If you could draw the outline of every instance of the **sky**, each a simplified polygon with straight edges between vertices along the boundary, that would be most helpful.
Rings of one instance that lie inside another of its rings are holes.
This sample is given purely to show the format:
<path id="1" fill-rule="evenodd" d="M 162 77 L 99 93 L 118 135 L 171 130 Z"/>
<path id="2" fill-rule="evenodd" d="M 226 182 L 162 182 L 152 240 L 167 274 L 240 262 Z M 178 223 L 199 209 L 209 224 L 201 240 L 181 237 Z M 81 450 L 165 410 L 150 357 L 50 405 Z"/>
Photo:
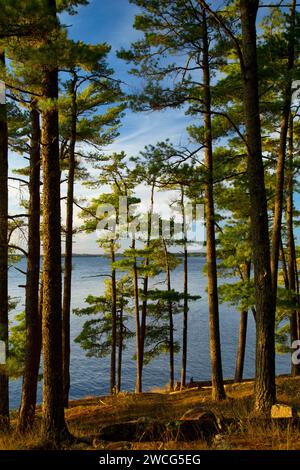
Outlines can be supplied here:
<path id="1" fill-rule="evenodd" d="M 139 38 L 140 33 L 133 28 L 134 16 L 138 12 L 138 8 L 127 0 L 90 0 L 90 5 L 78 8 L 78 14 L 74 16 L 62 15 L 61 20 L 68 30 L 69 38 L 76 40 L 81 40 L 87 43 L 94 44 L 106 42 L 111 46 L 111 52 L 108 59 L 109 66 L 114 69 L 116 78 L 120 79 L 123 83 L 122 87 L 124 91 L 129 93 L 141 86 L 134 76 L 129 74 L 130 66 L 116 57 L 116 51 L 123 47 L 128 49 L 131 43 Z M 120 129 L 120 135 L 111 146 L 105 148 L 105 152 L 125 151 L 128 157 L 135 156 L 147 145 L 156 143 L 170 138 L 176 145 L 186 140 L 186 127 L 189 121 L 182 110 L 168 110 L 163 112 L 135 113 L 127 110 Z M 96 243 L 97 235 L 93 234 L 88 235 L 81 233 L 75 236 L 74 253 L 97 254 L 101 251 Z M 26 191 L 13 181 L 10 185 L 10 212 L 16 214 L 20 209 L 18 199 L 27 197 Z M 77 183 L 76 188 L 76 195 L 78 199 L 95 197 L 99 192 L 88 189 Z M 174 193 L 168 195 L 160 192 L 158 201 L 161 210 L 166 212 L 169 205 L 169 200 L 174 197 Z M 10 170 L 24 167 L 24 159 L 11 153 L 10 158 Z M 137 196 L 144 200 L 148 200 L 148 191 L 140 185 L 137 189 Z M 81 222 L 77 217 L 79 210 L 75 208 L 75 226 L 79 227 Z M 62 216 L 65 220 L 65 208 L 63 204 L 62 209 Z M 19 244 L 26 244 L 26 240 L 18 239 Z M 65 187 L 62 187 L 62 192 L 65 192 Z"/>
<path id="2" fill-rule="evenodd" d="M 127 0 L 90 0 L 90 5 L 78 8 L 78 14 L 74 16 L 62 15 L 61 19 L 63 24 L 67 27 L 70 38 L 93 44 L 106 42 L 111 45 L 111 52 L 108 59 L 109 65 L 115 72 L 115 77 L 123 81 L 123 90 L 129 93 L 143 86 L 136 78 L 129 74 L 130 66 L 116 57 L 116 51 L 122 48 L 128 49 L 131 43 L 139 38 L 141 34 L 133 28 L 134 16 L 138 13 L 139 9 Z M 184 110 L 167 110 L 163 112 L 147 113 L 137 113 L 127 110 L 120 129 L 120 135 L 110 147 L 106 148 L 105 152 L 124 151 L 129 157 L 136 156 L 147 145 L 168 139 L 177 144 L 187 143 L 186 126 L 190 123 L 190 118 L 184 115 Z M 87 235 L 82 233 L 75 235 L 74 253 L 97 254 L 101 252 L 96 241 L 96 234 Z M 14 214 L 20 212 L 19 199 L 27 197 L 26 191 L 13 181 L 10 185 L 10 212 Z M 170 200 L 176 198 L 176 193 L 169 194 L 159 193 L 157 204 L 162 212 L 166 215 Z M 97 191 L 84 188 L 81 184 L 76 184 L 76 199 L 89 198 L 99 195 Z M 21 156 L 10 154 L 10 170 L 24 167 L 24 160 Z M 149 200 L 149 196 L 144 187 L 138 186 L 137 195 L 143 201 Z M 77 217 L 79 210 L 75 208 L 75 226 L 79 227 L 81 222 Z M 62 208 L 62 216 L 65 221 L 65 208 L 63 203 Z M 17 240 L 21 244 L 26 245 L 26 240 Z M 62 187 L 62 192 L 65 193 L 65 187 Z"/>

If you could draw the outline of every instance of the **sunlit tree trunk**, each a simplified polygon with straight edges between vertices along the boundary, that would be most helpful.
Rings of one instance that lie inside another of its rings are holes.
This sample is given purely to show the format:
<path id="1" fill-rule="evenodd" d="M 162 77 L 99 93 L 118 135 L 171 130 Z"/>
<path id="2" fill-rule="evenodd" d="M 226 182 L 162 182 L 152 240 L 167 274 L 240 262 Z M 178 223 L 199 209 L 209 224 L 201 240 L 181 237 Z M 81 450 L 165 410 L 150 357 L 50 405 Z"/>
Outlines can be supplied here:
<path id="1" fill-rule="evenodd" d="M 64 281 L 63 304 L 63 375 L 64 397 L 64 406 L 67 407 L 69 401 L 70 379 L 70 322 L 71 300 L 72 276 L 73 235 L 73 223 L 74 191 L 74 187 L 76 163 L 75 153 L 77 134 L 77 108 L 76 85 L 76 77 L 73 77 L 70 93 L 72 101 L 71 116 L 71 133 L 69 149 L 69 163 L 68 174 L 67 197 L 66 233 L 65 248 Z"/>
<path id="2" fill-rule="evenodd" d="M 210 69 L 209 66 L 209 46 L 207 28 L 206 12 L 203 9 L 203 79 L 204 91 L 203 96 L 204 106 L 204 143 L 205 167 L 206 171 L 205 178 L 205 196 L 206 228 L 206 252 L 207 266 L 208 288 L 209 321 L 210 335 L 210 350 L 212 381 L 212 398 L 215 400 L 221 400 L 225 398 L 225 393 L 223 380 L 219 318 L 219 306 L 218 301 L 217 278 L 216 247 L 215 240 L 215 219 L 214 208 L 213 185 L 213 161 L 212 138 L 211 111 Z"/>
<path id="3" fill-rule="evenodd" d="M 260 412 L 268 412 L 275 401 L 276 392 L 275 382 L 275 305 L 271 275 L 267 204 L 264 177 L 264 169 L 262 157 L 261 136 L 258 84 L 258 74 L 256 40 L 256 19 L 259 4 L 259 0 L 240 0 L 240 7 L 242 26 L 243 61 L 241 65 L 243 78 L 244 98 L 244 107 L 248 160 L 248 169 L 250 200 L 251 224 L 251 235 L 253 255 L 255 291 L 256 317 L 256 370 L 255 393 L 255 411 Z"/>
<path id="4" fill-rule="evenodd" d="M 64 417 L 63 371 L 62 352 L 62 291 L 61 248 L 61 221 L 60 198 L 60 171 L 58 111 L 57 107 L 58 91 L 58 70 L 53 66 L 44 65 L 42 71 L 42 88 L 44 98 L 48 100 L 48 106 L 42 111 L 42 157 L 43 179 L 43 307 L 42 330 L 43 358 L 43 434 L 45 438 L 59 442 L 69 436 Z M 47 3 L 50 17 L 55 21 L 56 17 L 56 0 L 48 0 Z"/>

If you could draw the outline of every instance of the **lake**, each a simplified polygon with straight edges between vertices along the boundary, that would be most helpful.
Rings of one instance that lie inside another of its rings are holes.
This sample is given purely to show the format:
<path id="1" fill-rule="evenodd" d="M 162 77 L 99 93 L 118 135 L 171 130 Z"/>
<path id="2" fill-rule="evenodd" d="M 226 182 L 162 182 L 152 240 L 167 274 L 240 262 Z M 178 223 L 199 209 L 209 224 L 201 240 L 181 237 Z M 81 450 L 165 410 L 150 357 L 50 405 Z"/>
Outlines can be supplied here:
<path id="1" fill-rule="evenodd" d="M 204 259 L 200 257 L 190 257 L 189 262 L 189 292 L 193 295 L 200 295 L 201 299 L 190 303 L 188 330 L 188 347 L 187 380 L 193 377 L 194 381 L 210 379 L 209 335 L 207 297 L 206 290 L 206 277 L 203 273 Z M 74 341 L 87 317 L 78 317 L 72 314 L 71 325 L 71 383 L 70 398 L 75 399 L 91 396 L 107 394 L 109 390 L 109 374 L 110 358 L 87 358 L 84 351 Z M 72 308 L 85 307 L 85 298 L 89 295 L 101 295 L 104 290 L 104 277 L 95 277 L 100 274 L 105 274 L 109 272 L 109 260 L 104 257 L 83 257 L 74 257 L 73 270 Z M 233 308 L 225 304 L 220 304 L 220 321 L 224 378 L 232 378 L 234 374 L 239 325 L 239 313 Z M 143 377 L 143 390 L 148 390 L 155 387 L 161 387 L 168 383 L 168 355 L 162 355 L 145 366 Z M 122 383 L 122 390 L 133 391 L 135 383 L 135 362 L 132 358 L 135 351 L 135 342 L 133 338 L 124 352 Z M 12 320 L 14 314 L 24 310 L 24 288 L 20 287 L 25 283 L 24 275 L 12 267 L 9 272 L 9 295 L 20 300 L 15 312 L 11 312 Z M 255 330 L 253 317 L 249 314 L 249 319 L 244 373 L 245 377 L 253 377 L 255 368 Z M 12 380 L 10 384 L 10 404 L 12 409 L 18 408 L 21 394 L 21 380 Z M 276 374 L 288 373 L 290 369 L 290 355 L 276 355 Z M 182 290 L 183 280 L 183 267 L 181 263 L 172 273 L 172 279 L 173 289 Z M 175 339 L 180 340 L 182 319 L 182 315 L 175 315 L 174 319 L 175 329 Z M 175 380 L 180 380 L 181 360 L 181 353 L 175 356 Z M 22 270 L 26 270 L 26 262 L 24 258 L 15 266 Z M 38 400 L 41 401 L 41 382 L 38 388 Z M 165 279 L 161 277 L 151 281 L 156 283 Z"/>

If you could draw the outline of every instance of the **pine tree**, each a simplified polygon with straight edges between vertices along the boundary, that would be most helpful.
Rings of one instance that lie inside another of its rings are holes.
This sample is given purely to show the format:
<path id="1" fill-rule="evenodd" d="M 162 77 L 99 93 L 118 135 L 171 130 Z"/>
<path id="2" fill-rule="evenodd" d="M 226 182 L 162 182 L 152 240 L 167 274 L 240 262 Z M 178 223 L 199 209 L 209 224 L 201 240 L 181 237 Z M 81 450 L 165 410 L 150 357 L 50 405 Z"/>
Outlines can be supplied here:
<path id="1" fill-rule="evenodd" d="M 39 292 L 40 278 L 40 168 L 41 164 L 40 145 L 40 117 L 35 98 L 31 102 L 30 118 L 31 124 L 30 165 L 30 171 L 29 190 L 30 196 L 29 207 L 28 236 L 27 274 L 26 287 L 26 335 L 25 368 L 23 378 L 21 407 L 20 405 L 18 427 L 21 432 L 32 429 L 35 412 L 37 389 L 37 383 L 40 365 L 41 345 L 41 329 L 40 306 Z"/>
<path id="2" fill-rule="evenodd" d="M 70 44 L 66 61 L 65 70 L 70 68 L 70 79 L 65 83 L 66 95 L 61 101 L 61 109 L 64 113 L 61 120 L 61 127 L 63 142 L 61 146 L 68 157 L 68 167 L 66 232 L 63 307 L 63 358 L 64 380 L 64 402 L 67 407 L 70 384 L 70 374 L 69 370 L 70 360 L 70 319 L 71 297 L 72 267 L 73 239 L 73 221 L 74 189 L 77 165 L 76 160 L 76 143 L 81 142 L 88 142 L 98 146 L 110 143 L 117 133 L 118 119 L 124 106 L 112 107 L 105 111 L 102 115 L 98 114 L 100 106 L 105 107 L 122 98 L 118 83 L 111 79 L 112 71 L 107 67 L 105 60 L 110 48 L 106 45 L 87 46 L 81 44 Z M 67 112 L 69 105 L 71 110 L 70 119 Z M 92 112 L 96 113 L 91 116 Z"/>
<path id="3" fill-rule="evenodd" d="M 142 8 L 142 14 L 136 16 L 135 23 L 135 28 L 142 31 L 144 35 L 144 39 L 133 44 L 131 51 L 120 51 L 119 56 L 128 61 L 132 61 L 136 67 L 133 71 L 134 74 L 147 80 L 143 91 L 139 94 L 132 97 L 131 102 L 134 110 L 159 110 L 184 106 L 189 107 L 189 113 L 203 116 L 205 130 L 202 144 L 205 150 L 207 172 L 206 187 L 206 207 L 207 251 L 208 263 L 210 267 L 208 275 L 209 283 L 209 306 L 211 342 L 212 381 L 213 383 L 212 394 L 215 399 L 222 399 L 225 395 L 223 384 L 220 342 L 218 301 L 217 294 L 217 279 L 215 250 L 213 187 L 210 181 L 212 176 L 212 149 L 211 116 L 212 111 L 210 81 L 211 52 L 209 48 L 209 42 L 206 17 L 201 8 L 192 2 L 186 1 L 167 2 L 163 1 L 158 3 L 152 0 L 144 1 L 136 0 L 135 3 Z M 183 54 L 186 61 L 184 65 L 162 61 L 168 56 L 177 58 Z M 202 71 L 202 80 L 192 79 L 197 71 Z"/>
<path id="4" fill-rule="evenodd" d="M 105 281 L 106 286 L 104 295 L 100 297 L 89 296 L 86 300 L 89 306 L 85 308 L 75 310 L 76 315 L 100 315 L 94 319 L 85 321 L 81 334 L 75 340 L 85 350 L 88 357 L 96 357 L 101 358 L 107 356 L 115 346 L 116 341 L 118 353 L 117 382 L 111 392 L 121 392 L 122 363 L 122 356 L 123 352 L 126 347 L 126 342 L 134 335 L 127 326 L 128 316 L 130 313 L 129 301 L 132 294 L 132 284 L 128 276 L 124 276 L 116 282 L 116 293 L 113 292 L 113 279 L 111 278 Z M 112 334 L 114 327 L 113 322 L 114 306 L 113 305 L 116 301 L 116 340 Z"/>

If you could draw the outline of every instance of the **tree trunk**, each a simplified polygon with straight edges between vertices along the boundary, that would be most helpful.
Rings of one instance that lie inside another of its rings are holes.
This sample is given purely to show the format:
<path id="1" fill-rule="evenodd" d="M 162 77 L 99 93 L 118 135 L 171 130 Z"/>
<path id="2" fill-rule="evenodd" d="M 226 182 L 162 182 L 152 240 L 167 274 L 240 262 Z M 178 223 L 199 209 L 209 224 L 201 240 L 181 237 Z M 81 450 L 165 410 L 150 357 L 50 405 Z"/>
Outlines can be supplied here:
<path id="1" fill-rule="evenodd" d="M 61 258 L 61 221 L 60 198 L 60 172 L 58 111 L 56 102 L 58 98 L 58 71 L 55 67 L 43 65 L 42 87 L 44 98 L 52 102 L 42 112 L 42 157 L 43 179 L 43 307 L 42 330 L 43 358 L 43 434 L 45 438 L 59 442 L 69 436 L 64 417 L 63 371 L 62 352 L 62 281 Z M 56 0 L 48 0 L 49 15 L 56 19 Z"/>
<path id="2" fill-rule="evenodd" d="M 141 327 L 141 359 L 140 363 L 141 371 L 140 369 L 141 381 L 142 379 L 142 375 L 144 359 L 144 348 L 146 332 L 147 316 L 147 298 L 149 282 L 149 278 L 148 274 L 145 274 L 143 284 L 143 300 L 142 304 Z M 151 189 L 151 197 L 149 217 L 149 224 L 147 238 L 147 249 L 150 245 L 151 235 L 151 226 L 153 213 L 154 203 L 154 193 L 155 185 L 153 182 Z M 148 267 L 149 265 L 149 257 L 147 257 L 145 261 L 145 266 Z"/>
<path id="3" fill-rule="evenodd" d="M 7 117 L 7 111 L 5 101 L 5 97 L 1 97 L 0 106 L 0 341 L 5 342 L 6 358 L 8 354 L 8 140 Z M 0 365 L 0 425 L 4 426 L 9 424 L 9 384 L 8 373 L 5 365 Z M 0 63 L 5 64 L 5 57 L 3 53 L 0 56 Z"/>
<path id="4" fill-rule="evenodd" d="M 288 272 L 284 250 L 282 238 L 281 236 L 280 243 L 280 257 L 282 265 L 282 270 L 284 281 L 285 287 L 288 291 L 289 289 L 289 281 Z"/>
<path id="5" fill-rule="evenodd" d="M 243 378 L 244 363 L 246 346 L 247 328 L 248 314 L 248 310 L 242 310 L 240 317 L 240 324 L 238 344 L 238 348 L 236 364 L 235 377 L 235 382 L 241 382 Z M 251 262 L 245 263 L 242 277 L 244 282 L 248 282 L 250 280 L 250 276 Z"/>
<path id="6" fill-rule="evenodd" d="M 287 243 L 287 260 L 288 282 L 290 291 L 296 294 L 296 256 L 293 223 L 294 225 L 294 208 L 293 195 L 294 189 L 293 185 L 294 173 L 293 155 L 294 151 L 293 138 L 293 116 L 290 117 L 289 136 L 289 156 L 288 161 L 287 184 L 287 194 L 286 217 Z M 290 326 L 291 345 L 294 341 L 299 339 L 298 332 L 299 311 L 296 309 L 291 313 Z M 292 376 L 300 375 L 300 365 L 292 362 L 291 365 L 291 372 Z M 295 294 L 295 303 L 297 303 L 297 297 Z"/>
<path id="7" fill-rule="evenodd" d="M 210 70 L 209 69 L 209 48 L 206 18 L 206 13 L 203 9 L 203 62 L 202 66 L 203 70 L 204 98 L 204 136 L 206 177 L 205 180 L 205 200 L 206 222 L 206 251 L 207 265 L 208 287 L 209 320 L 210 334 L 210 350 L 212 381 L 212 398 L 215 400 L 221 400 L 225 398 L 225 392 L 223 384 L 223 379 L 221 349 L 219 318 L 218 291 L 217 290 L 217 268 L 216 257 L 215 234 L 214 200 L 213 195 L 213 162 L 212 139 L 211 112 Z"/>
<path id="8" fill-rule="evenodd" d="M 142 393 L 142 383 L 140 371 L 141 371 L 141 335 L 140 324 L 139 301 L 139 296 L 138 277 L 138 273 L 136 259 L 135 260 L 133 270 L 134 292 L 134 310 L 135 314 L 136 336 L 136 382 L 135 393 Z M 135 249 L 135 239 L 132 244 L 132 248 Z"/>
<path id="9" fill-rule="evenodd" d="M 264 179 L 264 170 L 262 157 L 260 116 L 259 105 L 257 56 L 256 43 L 256 18 L 259 4 L 258 0 L 240 0 L 240 8 L 242 23 L 243 64 L 241 63 L 244 91 L 244 108 L 247 144 L 249 189 L 250 194 L 251 232 L 253 255 L 255 290 L 256 316 L 256 371 L 255 394 L 255 411 L 260 412 L 268 412 L 275 401 L 276 394 L 275 379 L 275 304 L 271 277 L 267 203 Z"/>
<path id="10" fill-rule="evenodd" d="M 123 308 L 122 299 L 121 302 L 119 317 L 119 328 L 118 349 L 118 360 L 117 381 L 117 392 L 121 392 L 122 376 L 122 367 L 123 347 L 123 327 L 124 329 L 123 322 Z"/>
<path id="11" fill-rule="evenodd" d="M 188 252 L 187 247 L 186 224 L 186 220 L 184 204 L 184 191 L 182 187 L 181 194 L 181 212 L 182 210 L 184 245 L 183 244 L 184 252 L 184 278 L 183 287 L 184 295 L 183 318 L 182 345 L 182 357 L 181 380 L 181 388 L 184 388 L 186 384 L 186 375 L 187 359 L 187 355 L 188 323 Z"/>
<path id="12" fill-rule="evenodd" d="M 73 216 L 74 194 L 74 186 L 76 162 L 75 153 L 77 134 L 77 111 L 76 82 L 76 77 L 73 77 L 71 88 L 72 107 L 71 116 L 71 133 L 69 151 L 68 187 L 67 192 L 67 204 L 66 227 L 65 254 L 64 277 L 63 308 L 62 314 L 63 320 L 63 330 L 62 334 L 63 342 L 63 375 L 64 397 L 64 406 L 68 408 L 70 384 L 70 322 L 71 300 L 72 276 L 73 235 Z"/>
<path id="13" fill-rule="evenodd" d="M 235 382 L 241 382 L 243 378 L 244 363 L 246 344 L 247 328 L 248 312 L 249 311 L 245 310 L 241 312 L 240 321 L 239 337 L 238 344 L 238 348 L 236 365 L 235 376 Z"/>
<path id="14" fill-rule="evenodd" d="M 112 267 L 111 271 L 112 287 L 112 336 L 111 355 L 111 359 L 110 382 L 110 391 L 112 395 L 115 392 L 116 382 L 116 361 L 117 339 L 117 298 L 116 275 L 116 271 L 113 265 L 114 265 L 115 259 L 114 243 L 112 240 L 111 245 L 111 263 Z"/>
<path id="15" fill-rule="evenodd" d="M 290 18 L 291 26 L 289 34 L 288 49 L 288 59 L 286 84 L 284 92 L 284 106 L 280 130 L 279 151 L 277 163 L 276 178 L 276 185 L 274 207 L 274 217 L 272 237 L 271 265 L 272 281 L 274 292 L 275 304 L 276 306 L 277 290 L 278 267 L 280 244 L 283 203 L 284 181 L 286 155 L 289 118 L 291 110 L 292 88 L 292 71 L 294 67 L 295 44 L 295 19 L 296 1 L 292 0 L 292 5 L 290 11 Z"/>
<path id="16" fill-rule="evenodd" d="M 174 391 L 174 331 L 173 312 L 173 308 L 172 301 L 168 301 L 169 325 L 169 385 L 170 391 Z M 169 264 L 168 257 L 168 252 L 166 243 L 164 239 L 163 240 L 165 255 L 166 273 L 167 285 L 167 289 L 170 294 L 171 291 L 171 277 Z"/>
<path id="17" fill-rule="evenodd" d="M 40 252 L 40 122 L 39 113 L 36 107 L 36 102 L 32 101 L 30 114 L 31 118 L 30 172 L 29 193 L 30 191 L 29 212 L 28 241 L 27 276 L 26 285 L 26 302 L 25 306 L 26 328 L 25 369 L 24 371 L 21 403 L 19 412 L 18 429 L 21 433 L 31 430 L 33 426 L 35 413 L 38 380 L 40 363 L 41 343 L 41 322 L 39 306 Z"/>

